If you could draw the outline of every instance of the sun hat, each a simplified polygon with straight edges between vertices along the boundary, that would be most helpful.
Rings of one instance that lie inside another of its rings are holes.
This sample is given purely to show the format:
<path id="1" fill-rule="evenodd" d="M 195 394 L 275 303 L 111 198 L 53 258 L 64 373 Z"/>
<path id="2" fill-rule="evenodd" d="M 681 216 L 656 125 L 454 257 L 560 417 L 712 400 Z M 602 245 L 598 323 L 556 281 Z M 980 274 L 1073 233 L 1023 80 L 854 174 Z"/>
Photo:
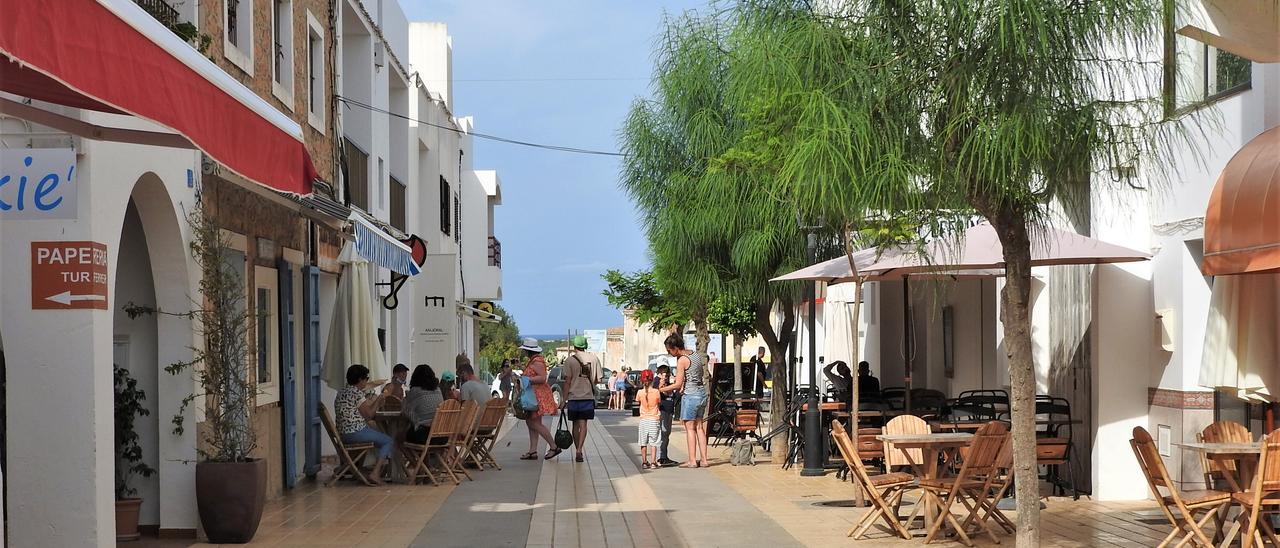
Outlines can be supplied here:
<path id="1" fill-rule="evenodd" d="M 446 382 L 452 382 L 456 380 L 456 376 L 454 372 L 450 371 L 446 371 L 441 374 L 440 380 Z"/>
<path id="2" fill-rule="evenodd" d="M 589 345 L 585 336 L 581 335 L 573 336 L 572 344 L 575 348 L 580 349 L 587 349 Z"/>
<path id="3" fill-rule="evenodd" d="M 522 340 L 520 348 L 522 350 L 533 352 L 542 352 L 542 349 L 537 339 L 531 337 L 527 337 Z"/>

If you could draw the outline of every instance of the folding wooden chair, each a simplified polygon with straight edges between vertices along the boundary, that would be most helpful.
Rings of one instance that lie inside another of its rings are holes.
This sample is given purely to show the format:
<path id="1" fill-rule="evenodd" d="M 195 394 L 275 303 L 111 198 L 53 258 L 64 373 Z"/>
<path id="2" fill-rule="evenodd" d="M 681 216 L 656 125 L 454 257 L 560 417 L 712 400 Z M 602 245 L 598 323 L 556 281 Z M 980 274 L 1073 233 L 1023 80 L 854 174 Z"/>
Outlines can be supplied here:
<path id="1" fill-rule="evenodd" d="M 980 518 L 976 512 L 970 514 L 963 525 L 967 530 L 973 520 L 978 519 L 984 522 L 993 519 L 1008 533 L 1013 534 L 1016 529 L 1014 522 L 999 509 L 998 504 L 1005 496 L 1012 485 L 1013 473 L 1012 467 L 1013 461 L 1012 443 L 1008 440 L 1002 447 L 996 462 L 996 474 L 989 485 L 988 492 L 990 496 L 979 502 L 979 508 L 985 511 Z"/>
<path id="2" fill-rule="evenodd" d="M 883 449 L 884 453 L 885 469 L 888 473 L 894 471 L 895 467 L 908 467 L 912 469 L 923 465 L 923 450 L 918 448 L 901 450 L 897 449 L 891 443 L 885 442 Z M 901 415 L 889 421 L 883 429 L 884 435 L 914 435 L 931 434 L 931 429 L 927 422 L 918 416 L 910 415 Z"/>
<path id="3" fill-rule="evenodd" d="M 992 484 L 998 473 L 997 461 L 1003 447 L 1009 439 L 1007 428 L 1001 421 L 990 421 L 977 430 L 969 452 L 955 477 L 921 480 L 920 484 L 926 495 L 939 503 L 939 518 L 934 521 L 928 532 L 924 542 L 931 543 L 945 525 L 950 525 L 965 546 L 974 546 L 964 526 L 951 512 L 951 508 L 958 500 L 969 510 L 963 524 L 973 523 L 975 515 L 989 504 L 986 500 L 990 494 Z M 984 519 L 975 521 L 993 542 L 999 542 Z"/>
<path id="4" fill-rule="evenodd" d="M 1232 491 L 1242 491 L 1248 487 L 1244 485 L 1234 485 L 1238 476 L 1237 462 L 1233 460 L 1216 461 L 1210 458 L 1204 452 L 1199 453 L 1204 472 L 1206 483 L 1205 489 L 1216 489 L 1218 479 L 1230 486 Z M 1244 425 L 1231 421 L 1217 421 L 1207 426 L 1199 435 L 1200 441 L 1211 443 L 1242 443 L 1247 444 L 1253 441 L 1252 436 Z"/>
<path id="5" fill-rule="evenodd" d="M 470 457 L 473 463 L 481 470 L 486 466 L 491 466 L 498 470 L 502 469 L 493 457 L 492 450 L 499 434 L 506 415 L 507 400 L 500 398 L 490 399 L 482 409 L 476 431 L 470 446 Z"/>
<path id="6" fill-rule="evenodd" d="M 1232 495 L 1234 501 L 1240 504 L 1243 510 L 1241 518 L 1248 516 L 1248 523 L 1243 541 L 1243 548 L 1250 548 L 1256 540 L 1258 547 L 1264 544 L 1262 536 L 1264 533 L 1273 546 L 1280 546 L 1280 541 L 1267 516 L 1280 513 L 1280 430 L 1276 430 L 1264 438 L 1256 472 L 1251 490 L 1247 492 L 1237 492 Z"/>
<path id="7" fill-rule="evenodd" d="M 905 492 L 911 487 L 916 478 L 911 474 L 902 472 L 882 474 L 874 476 L 869 475 L 862 463 L 862 459 L 847 432 L 839 421 L 832 421 L 832 438 L 858 484 L 858 488 L 866 491 L 873 504 L 873 509 L 863 516 L 849 531 L 846 536 L 852 537 L 856 540 L 863 538 L 872 525 L 879 519 L 889 525 L 893 533 L 905 539 L 911 539 L 911 534 L 898 518 L 897 509 Z M 914 513 L 908 520 L 914 519 Z"/>
<path id="8" fill-rule="evenodd" d="M 479 413 L 479 406 L 473 399 L 461 403 L 460 414 L 460 423 L 458 428 L 455 432 L 449 453 L 448 467 L 456 473 L 460 473 L 470 481 L 474 480 L 464 466 L 470 454 L 470 446 L 477 430 Z"/>
<path id="9" fill-rule="evenodd" d="M 338 432 L 334 421 L 324 404 L 320 402 L 318 406 L 322 422 L 339 458 L 339 463 L 333 475 L 325 485 L 331 486 L 344 477 L 349 477 L 371 486 L 375 484 L 365 476 L 359 465 L 375 447 L 373 443 L 345 444 Z"/>
<path id="10" fill-rule="evenodd" d="M 1218 528 L 1222 528 L 1222 513 L 1231 503 L 1231 495 L 1225 492 L 1207 489 L 1203 490 L 1179 491 L 1174 481 L 1168 473 L 1154 441 L 1144 428 L 1135 426 L 1130 443 L 1154 497 L 1173 529 L 1158 546 L 1162 548 L 1178 539 L 1177 547 L 1190 543 L 1197 546 L 1212 547 L 1213 543 L 1203 529 L 1210 519 L 1214 520 Z M 1198 512 L 1203 512 L 1204 516 L 1197 519 Z M 1165 489 L 1169 494 L 1162 493 L 1161 488 Z"/>
<path id="11" fill-rule="evenodd" d="M 431 457 L 435 457 L 440 466 L 440 470 L 451 478 L 457 486 L 460 481 L 449 464 L 452 457 L 450 453 L 456 433 L 461 425 L 461 413 L 459 401 L 450 399 L 440 404 L 433 419 L 426 443 L 420 444 L 406 442 L 402 444 L 402 451 L 408 462 L 406 468 L 409 472 L 410 482 L 415 483 L 420 479 L 426 478 L 434 485 L 440 484 L 430 466 Z"/>

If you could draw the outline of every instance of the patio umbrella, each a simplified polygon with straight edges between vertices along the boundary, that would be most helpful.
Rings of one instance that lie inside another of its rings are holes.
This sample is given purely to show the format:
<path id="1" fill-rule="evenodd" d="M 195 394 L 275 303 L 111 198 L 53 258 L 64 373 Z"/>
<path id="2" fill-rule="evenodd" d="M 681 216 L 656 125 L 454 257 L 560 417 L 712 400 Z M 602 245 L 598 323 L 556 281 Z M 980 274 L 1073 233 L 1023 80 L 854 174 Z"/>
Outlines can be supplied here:
<path id="1" fill-rule="evenodd" d="M 911 273 L 958 274 L 964 272 L 986 271 L 995 276 L 1003 275 L 1004 263 L 1002 246 L 994 229 L 989 223 L 982 223 L 967 230 L 959 248 L 946 241 L 935 241 L 927 246 L 923 254 L 896 254 L 868 266 L 867 269 L 884 277 Z M 1108 243 L 1082 235 L 1054 228 L 1048 228 L 1031 241 L 1031 266 L 1101 264 L 1135 262 L 1149 259 L 1151 254 Z"/>
<path id="2" fill-rule="evenodd" d="M 1280 351 L 1280 274 L 1225 275 L 1214 278 L 1199 380 L 1200 385 L 1210 388 L 1231 390 L 1241 399 L 1256 402 L 1274 401 L 1280 393 L 1280 370 L 1277 366 Z"/>
<path id="3" fill-rule="evenodd" d="M 343 250 L 341 258 L 345 265 L 339 286 L 323 362 L 323 378 L 328 385 L 336 390 L 346 385 L 345 373 L 351 364 L 361 364 L 370 369 L 370 378 L 374 380 L 390 379 L 390 375 L 377 334 L 378 326 L 374 314 L 373 284 L 371 283 L 369 262 L 353 252 L 349 243 Z"/>
<path id="4" fill-rule="evenodd" d="M 839 360 L 844 361 L 852 367 L 856 367 L 856 363 L 850 362 L 853 358 L 852 345 L 856 344 L 853 331 L 857 327 L 852 325 L 851 310 L 850 306 L 856 297 L 854 288 L 847 284 L 828 286 L 825 300 L 823 304 L 824 348 L 824 355 L 828 363 Z"/>

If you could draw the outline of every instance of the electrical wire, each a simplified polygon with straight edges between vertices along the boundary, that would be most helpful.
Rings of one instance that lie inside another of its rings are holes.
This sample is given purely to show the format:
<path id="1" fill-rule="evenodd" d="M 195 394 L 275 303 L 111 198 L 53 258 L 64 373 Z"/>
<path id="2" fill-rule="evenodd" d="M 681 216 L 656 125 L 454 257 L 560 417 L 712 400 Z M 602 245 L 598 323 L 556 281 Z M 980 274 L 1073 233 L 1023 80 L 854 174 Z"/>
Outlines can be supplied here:
<path id="1" fill-rule="evenodd" d="M 455 127 L 451 127 L 413 118 L 408 116 L 396 113 L 355 100 L 341 96 L 336 96 L 337 100 L 349 105 L 384 114 L 436 128 L 452 131 L 460 135 L 468 134 L 478 138 L 511 144 L 554 151 L 603 156 L 621 157 L 626 155 L 618 152 L 605 151 L 539 143 L 519 140 L 475 132 L 465 132 Z"/>

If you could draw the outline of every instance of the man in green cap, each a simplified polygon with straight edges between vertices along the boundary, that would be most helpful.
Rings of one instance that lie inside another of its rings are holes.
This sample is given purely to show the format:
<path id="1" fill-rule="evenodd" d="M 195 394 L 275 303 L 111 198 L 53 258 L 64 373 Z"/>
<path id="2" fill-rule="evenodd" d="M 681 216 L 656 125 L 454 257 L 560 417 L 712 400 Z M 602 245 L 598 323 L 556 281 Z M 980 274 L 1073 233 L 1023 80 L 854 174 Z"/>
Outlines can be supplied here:
<path id="1" fill-rule="evenodd" d="M 566 359 L 563 364 L 566 374 L 567 393 L 564 403 L 566 407 L 568 419 L 572 422 L 574 442 L 576 449 L 575 462 L 584 462 L 583 449 L 587 432 L 588 421 L 594 419 L 596 398 L 594 392 L 594 388 L 602 373 L 599 358 L 592 353 L 586 351 L 588 344 L 585 336 L 579 335 L 573 338 L 572 343 L 574 350 Z"/>

